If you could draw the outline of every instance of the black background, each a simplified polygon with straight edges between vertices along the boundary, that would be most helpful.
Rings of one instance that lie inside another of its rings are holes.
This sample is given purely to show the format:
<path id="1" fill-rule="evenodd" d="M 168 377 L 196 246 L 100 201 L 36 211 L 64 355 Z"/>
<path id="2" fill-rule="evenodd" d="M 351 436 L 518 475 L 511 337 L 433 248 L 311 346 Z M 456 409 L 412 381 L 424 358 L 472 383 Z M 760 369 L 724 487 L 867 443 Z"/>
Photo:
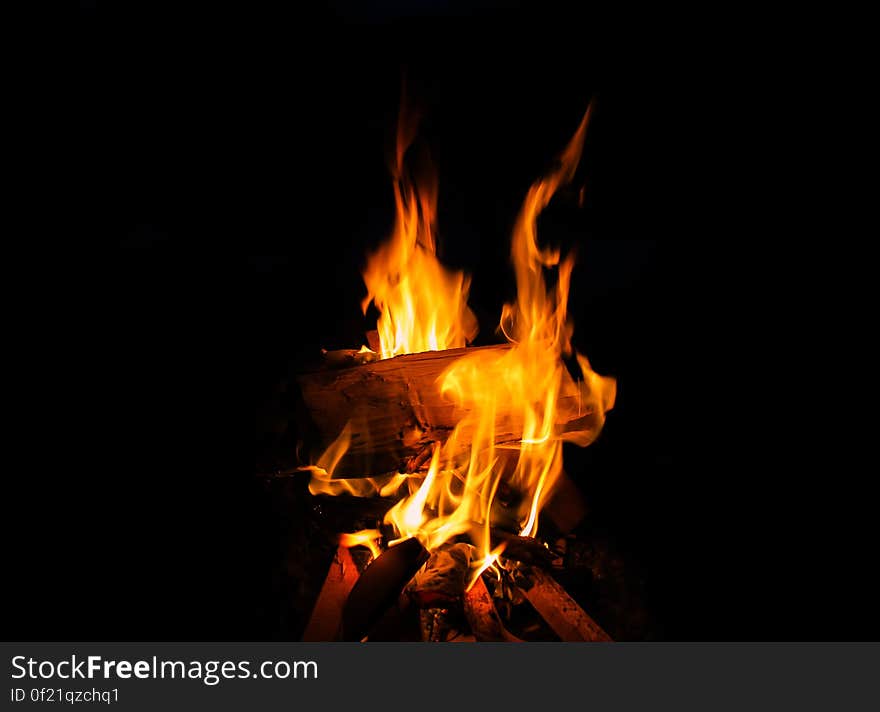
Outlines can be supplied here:
<path id="1" fill-rule="evenodd" d="M 79 157 L 65 166 L 64 190 L 83 222 L 41 245 L 48 316 L 38 329 L 51 345 L 38 362 L 40 395 L 30 397 L 31 446 L 19 479 L 7 583 L 14 597 L 6 636 L 24 639 L 270 639 L 278 633 L 260 612 L 273 545 L 263 493 L 255 479 L 254 414 L 291 366 L 319 349 L 358 347 L 369 324 L 359 310 L 364 253 L 389 233 L 392 204 L 387 164 L 403 76 L 426 114 L 419 134 L 439 169 L 441 258 L 473 274 L 472 301 L 486 343 L 513 287 L 507 257 L 510 228 L 525 191 L 569 138 L 590 100 L 595 111 L 576 184 L 587 186 L 582 210 L 564 193 L 541 220 L 542 236 L 579 251 L 571 298 L 576 344 L 599 372 L 618 377 L 619 398 L 598 444 L 566 455 L 595 513 L 647 575 L 650 611 L 663 638 L 677 640 L 876 638 L 877 618 L 868 612 L 871 543 L 864 470 L 850 463 L 848 444 L 862 429 L 843 406 L 844 374 L 826 362 L 838 342 L 827 321 L 828 295 L 839 292 L 830 265 L 846 248 L 829 236 L 817 243 L 789 213 L 769 92 L 748 48 L 727 39 L 722 19 L 629 15 L 551 3 L 334 3 L 283 12 L 136 2 L 107 8 L 85 3 L 59 23 L 71 51 L 52 56 L 47 91 L 64 92 L 64 139 Z"/>

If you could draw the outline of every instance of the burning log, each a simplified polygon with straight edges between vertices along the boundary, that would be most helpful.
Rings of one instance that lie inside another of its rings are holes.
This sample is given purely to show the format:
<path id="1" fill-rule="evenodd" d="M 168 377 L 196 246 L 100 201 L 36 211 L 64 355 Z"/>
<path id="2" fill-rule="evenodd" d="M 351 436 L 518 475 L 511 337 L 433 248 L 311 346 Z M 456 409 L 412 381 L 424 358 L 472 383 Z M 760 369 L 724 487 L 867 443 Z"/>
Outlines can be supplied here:
<path id="1" fill-rule="evenodd" d="M 351 441 L 347 451 L 338 463 L 334 472 L 335 477 L 373 476 L 398 471 L 408 460 L 415 459 L 435 442 L 444 442 L 468 411 L 457 407 L 440 392 L 438 381 L 446 368 L 466 354 L 496 352 L 501 356 L 511 348 L 508 344 L 409 354 L 346 368 L 321 370 L 299 376 L 298 383 L 308 417 L 304 430 L 310 425 L 317 431 L 317 446 L 322 449 L 340 435 L 347 423 L 351 422 Z M 601 428 L 603 417 L 602 410 L 591 407 L 589 385 L 568 378 L 557 400 L 556 434 L 561 435 L 578 433 L 580 439 L 592 440 Z M 494 435 L 496 444 L 516 443 L 522 438 L 523 424 L 515 409 L 507 413 L 498 413 Z M 462 447 L 469 445 L 468 433 L 461 433 L 459 442 Z"/>
<path id="2" fill-rule="evenodd" d="M 492 546 L 496 546 L 501 543 L 505 543 L 504 557 L 541 567 L 550 567 L 556 556 L 540 542 L 534 538 L 515 535 L 497 528 L 492 528 L 491 533 Z"/>
<path id="3" fill-rule="evenodd" d="M 533 568 L 530 575 L 532 586 L 524 591 L 527 599 L 546 622 L 564 642 L 610 642 L 611 638 L 607 634 L 549 574 L 537 568 Z"/>
<path id="4" fill-rule="evenodd" d="M 490 594 L 480 576 L 471 588 L 464 594 L 464 611 L 465 615 L 477 642 L 485 642 L 517 641 L 519 640 L 507 632 L 502 624 Z"/>
<path id="5" fill-rule="evenodd" d="M 385 551 L 361 575 L 347 548 L 340 546 L 331 564 L 302 639 L 306 642 L 342 640 L 417 640 L 419 633 L 413 626 L 420 626 L 422 641 L 453 640 L 491 642 L 525 642 L 506 628 L 482 577 L 478 577 L 469 589 L 465 586 L 472 546 L 461 543 L 445 547 L 429 557 L 417 540 L 411 539 Z M 563 641 L 611 641 L 609 637 L 549 575 L 534 567 L 527 567 L 511 589 L 518 593 L 520 603 L 527 599 L 537 613 Z M 468 636 L 462 633 L 464 621 L 471 632 Z"/>
<path id="6" fill-rule="evenodd" d="M 428 558 L 428 553 L 418 540 L 413 537 L 387 550 L 374 560 L 352 587 L 342 612 L 342 639 L 346 641 L 359 641 L 369 634 L 371 629 L 394 604 L 407 584 L 416 572 Z"/>

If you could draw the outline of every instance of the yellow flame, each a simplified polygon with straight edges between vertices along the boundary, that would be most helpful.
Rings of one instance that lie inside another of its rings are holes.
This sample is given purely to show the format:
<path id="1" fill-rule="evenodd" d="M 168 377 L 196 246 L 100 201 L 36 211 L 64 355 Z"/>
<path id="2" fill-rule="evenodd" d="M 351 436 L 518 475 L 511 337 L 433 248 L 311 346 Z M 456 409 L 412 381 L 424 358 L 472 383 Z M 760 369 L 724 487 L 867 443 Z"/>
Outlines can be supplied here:
<path id="1" fill-rule="evenodd" d="M 425 507 L 428 495 L 436 478 L 439 461 L 439 450 L 435 450 L 431 462 L 428 473 L 414 494 L 407 498 L 401 500 L 389 510 L 384 519 L 385 523 L 393 525 L 399 534 L 399 538 L 388 543 L 393 545 L 413 536 L 420 530 L 426 518 Z"/>
<path id="2" fill-rule="evenodd" d="M 477 575 L 494 563 L 501 551 L 491 545 L 489 523 L 492 504 L 500 481 L 523 498 L 518 515 L 521 536 L 535 536 L 540 511 L 562 472 L 562 441 L 566 440 L 585 445 L 595 439 L 614 400 L 615 381 L 595 375 L 584 356 L 577 357 L 584 379 L 575 383 L 561 359 L 571 353 L 570 337 L 573 330 L 567 316 L 567 300 L 573 263 L 571 256 L 561 259 L 559 251 L 538 246 L 537 219 L 558 188 L 573 178 L 582 150 L 589 114 L 589 108 L 553 171 L 530 187 L 514 228 L 511 251 L 517 284 L 517 300 L 502 310 L 501 328 L 513 347 L 506 352 L 484 351 L 464 355 L 449 367 L 440 379 L 441 392 L 465 413 L 442 449 L 446 467 L 440 473 L 462 470 L 455 467 L 465 457 L 464 482 L 452 512 L 446 518 L 483 523 L 469 527 L 470 536 L 482 552 L 477 564 Z M 566 432 L 558 432 L 560 396 L 574 395 L 581 426 Z M 496 443 L 504 432 L 522 432 L 518 442 L 508 444 L 505 457 L 500 459 Z M 558 270 L 555 286 L 548 288 L 544 273 L 550 267 Z M 442 532 L 437 516 L 420 527 Z M 439 482 L 433 485 L 439 493 L 453 491 Z M 430 493 L 424 499 L 430 503 L 443 497 Z M 442 542 L 436 534 L 429 541 L 435 546 Z M 457 443 L 470 443 L 462 449 Z"/>
<path id="3" fill-rule="evenodd" d="M 436 228 L 437 180 L 432 167 L 425 168 L 418 181 L 405 164 L 404 158 L 414 136 L 416 121 L 408 117 L 404 104 L 399 117 L 396 158 L 393 168 L 395 211 L 394 227 L 390 239 L 369 257 L 363 276 L 368 293 L 361 305 L 365 313 L 370 303 L 374 303 L 380 313 L 377 323 L 382 359 L 402 354 L 463 347 L 477 334 L 477 321 L 467 304 L 470 280 L 463 273 L 445 268 L 436 257 L 435 232 Z"/>
<path id="4" fill-rule="evenodd" d="M 477 562 L 477 566 L 471 574 L 465 590 L 469 591 L 484 572 L 491 569 L 499 581 L 502 576 L 495 563 L 500 555 L 506 547 L 506 543 L 502 543 Z"/>
<path id="5" fill-rule="evenodd" d="M 382 535 L 380 531 L 376 529 L 369 529 L 351 533 L 344 533 L 339 536 L 339 545 L 349 548 L 356 546 L 364 546 L 368 548 L 374 560 L 381 554 L 381 550 L 376 541 L 381 539 Z"/>
<path id="6" fill-rule="evenodd" d="M 310 471 L 312 475 L 309 484 L 309 492 L 314 495 L 322 494 L 333 495 L 348 494 L 359 497 L 368 497 L 376 495 L 386 497 L 394 495 L 408 478 L 407 474 L 394 474 L 378 477 L 343 479 L 334 479 L 333 474 L 337 465 L 350 446 L 351 438 L 351 422 L 348 421 L 340 434 L 328 447 L 321 456 L 316 464 L 299 467 L 300 471 Z"/>

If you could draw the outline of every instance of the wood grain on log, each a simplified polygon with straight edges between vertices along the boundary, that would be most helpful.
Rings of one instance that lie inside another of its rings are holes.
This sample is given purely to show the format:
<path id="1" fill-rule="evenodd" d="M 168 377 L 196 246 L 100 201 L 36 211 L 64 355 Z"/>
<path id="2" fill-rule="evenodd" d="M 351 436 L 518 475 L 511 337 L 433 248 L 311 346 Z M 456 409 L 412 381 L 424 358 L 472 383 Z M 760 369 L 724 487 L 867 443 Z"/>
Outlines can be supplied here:
<path id="1" fill-rule="evenodd" d="M 304 405 L 320 441 L 313 444 L 319 452 L 340 435 L 347 423 L 351 421 L 351 443 L 334 472 L 334 477 L 372 476 L 396 471 L 410 458 L 415 457 L 433 442 L 444 442 L 468 412 L 466 408 L 458 407 L 440 392 L 439 380 L 446 368 L 465 355 L 481 353 L 502 356 L 510 349 L 509 344 L 410 354 L 348 368 L 323 370 L 299 376 L 298 381 Z M 603 421 L 580 386 L 569 378 L 564 384 L 558 399 L 557 434 L 578 431 L 598 433 Z M 495 443 L 516 443 L 521 439 L 523 429 L 522 416 L 513 410 L 496 414 Z M 466 431 L 459 440 L 462 446 L 469 443 Z"/>
<path id="2" fill-rule="evenodd" d="M 477 641 L 482 642 L 501 642 L 509 639 L 499 617 L 491 596 L 482 578 L 478 578 L 472 587 L 465 592 L 463 604 L 465 616 Z"/>
<path id="3" fill-rule="evenodd" d="M 566 642 L 608 642 L 612 640 L 606 633 L 549 574 L 537 568 L 533 568 L 531 573 L 532 585 L 525 593 L 527 598 L 532 605 L 559 637 Z"/>

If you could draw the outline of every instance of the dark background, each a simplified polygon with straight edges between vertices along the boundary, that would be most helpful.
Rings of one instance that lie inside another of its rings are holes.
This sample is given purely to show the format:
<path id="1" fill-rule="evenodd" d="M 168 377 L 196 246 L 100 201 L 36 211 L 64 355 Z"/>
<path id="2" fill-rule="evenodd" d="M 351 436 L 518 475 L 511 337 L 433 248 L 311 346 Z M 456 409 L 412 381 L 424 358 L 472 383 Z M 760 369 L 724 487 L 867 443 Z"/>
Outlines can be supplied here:
<path id="1" fill-rule="evenodd" d="M 542 236 L 579 252 L 571 298 L 576 344 L 599 372 L 619 378 L 618 400 L 599 443 L 565 455 L 599 521 L 645 576 L 653 633 L 670 640 L 863 639 L 877 637 L 877 620 L 868 607 L 872 547 L 862 474 L 848 461 L 848 442 L 861 431 L 840 405 L 841 377 L 824 359 L 836 342 L 823 317 L 836 241 L 817 244 L 762 211 L 781 208 L 783 188 L 768 194 L 779 152 L 763 150 L 776 121 L 745 50 L 713 52 L 723 26 L 706 18 L 692 32 L 678 16 L 620 16 L 588 7 L 518 3 L 331 3 L 282 12 L 135 2 L 107 8 L 84 2 L 60 23 L 74 49 L 53 59 L 47 91 L 64 88 L 68 140 L 81 152 L 64 185 L 77 209 L 78 227 L 44 248 L 52 349 L 39 365 L 48 394 L 32 399 L 36 425 L 15 511 L 7 585 L 14 598 L 6 636 L 23 639 L 271 639 L 281 634 L 265 603 L 273 594 L 269 571 L 275 552 L 266 494 L 254 476 L 262 440 L 254 419 L 278 382 L 321 348 L 357 348 L 370 324 L 360 312 L 363 255 L 389 233 L 392 206 L 387 161 L 404 76 L 426 115 L 419 135 L 438 167 L 441 258 L 473 275 L 471 303 L 481 322 L 481 342 L 490 342 L 502 303 L 513 294 L 507 252 L 511 225 L 524 193 L 570 137 L 590 100 L 595 109 L 576 186 L 587 186 L 583 209 L 566 193 L 541 218 Z"/>

